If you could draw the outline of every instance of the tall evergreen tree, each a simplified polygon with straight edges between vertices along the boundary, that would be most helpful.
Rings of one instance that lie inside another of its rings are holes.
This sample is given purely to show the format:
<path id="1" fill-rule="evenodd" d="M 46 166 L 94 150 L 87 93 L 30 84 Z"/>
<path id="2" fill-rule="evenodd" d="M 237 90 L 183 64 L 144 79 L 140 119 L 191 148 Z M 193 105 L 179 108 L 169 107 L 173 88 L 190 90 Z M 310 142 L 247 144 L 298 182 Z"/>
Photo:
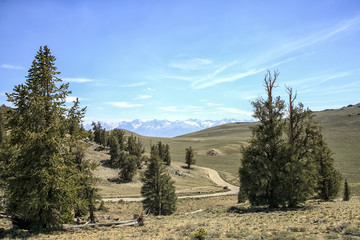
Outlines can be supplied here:
<path id="1" fill-rule="evenodd" d="M 185 149 L 186 150 L 185 159 L 185 163 L 188 165 L 188 169 L 190 169 L 191 165 L 195 165 L 196 164 L 196 160 L 194 159 L 194 155 L 192 147 L 190 145 L 190 147 Z"/>
<path id="2" fill-rule="evenodd" d="M 316 147 L 314 151 L 314 156 L 316 163 L 318 167 L 318 177 L 317 188 L 318 196 L 323 200 L 327 201 L 337 196 L 339 191 L 342 177 L 339 171 L 334 168 L 334 160 L 332 157 L 332 153 L 323 139 L 322 135 L 318 135 Z"/>
<path id="3" fill-rule="evenodd" d="M 273 75 L 268 71 L 264 78 L 267 99 L 260 98 L 252 103 L 254 108 L 254 117 L 259 119 L 259 123 L 252 129 L 252 137 L 248 146 L 242 149 L 243 154 L 242 165 L 239 170 L 240 182 L 240 189 L 238 197 L 239 202 L 249 199 L 251 205 L 267 205 L 271 208 L 282 206 L 294 207 L 308 199 L 316 192 L 326 201 L 338 193 L 340 174 L 333 166 L 333 161 L 330 151 L 322 138 L 320 126 L 313 119 L 312 113 L 309 109 L 305 109 L 301 103 L 295 106 L 296 94 L 293 94 L 292 89 L 288 88 L 289 99 L 288 118 L 284 119 L 285 107 L 285 102 L 278 97 L 273 99 L 273 90 L 279 73 L 275 71 Z"/>
<path id="4" fill-rule="evenodd" d="M 143 206 L 145 210 L 150 212 L 155 215 L 170 215 L 175 211 L 176 207 L 177 197 L 175 191 L 174 181 L 172 181 L 170 175 L 166 171 L 165 167 L 160 159 L 158 150 L 156 146 L 152 146 L 150 159 L 148 167 L 143 176 L 141 180 L 144 183 L 141 189 L 141 193 L 144 198 L 143 202 Z"/>
<path id="5" fill-rule="evenodd" d="M 313 195 L 316 184 L 317 173 L 316 168 L 316 164 L 312 154 L 316 145 L 315 141 L 319 133 L 319 129 L 313 118 L 312 113 L 309 109 L 304 109 L 304 105 L 300 103 L 295 107 L 295 101 L 298 94 L 294 94 L 291 88 L 286 88 L 289 96 L 288 111 L 288 117 L 286 120 L 286 125 L 287 139 L 291 157 L 285 170 L 287 178 L 285 179 L 286 184 L 287 202 L 289 207 L 294 207 L 303 202 Z"/>
<path id="6" fill-rule="evenodd" d="M 165 148 L 164 143 L 163 145 L 161 141 L 159 141 L 157 145 L 158 150 L 159 152 L 159 156 L 162 161 L 164 161 Z"/>
<path id="7" fill-rule="evenodd" d="M 166 143 L 164 152 L 163 161 L 164 163 L 169 166 L 171 165 L 171 161 L 170 148 L 168 144 L 167 145 Z"/>
<path id="8" fill-rule="evenodd" d="M 125 135 L 125 131 L 120 129 L 114 129 L 112 132 L 112 134 L 115 138 L 116 136 L 117 142 L 118 140 L 120 150 L 124 150 L 126 149 L 125 145 L 126 139 Z"/>
<path id="9" fill-rule="evenodd" d="M 119 167 L 119 163 L 120 151 L 120 145 L 118 141 L 117 137 L 113 136 L 111 136 L 109 140 L 110 148 L 110 163 L 113 168 L 115 168 Z"/>
<path id="10" fill-rule="evenodd" d="M 284 123 L 283 118 L 285 103 L 278 97 L 273 99 L 273 91 L 278 74 L 278 72 L 274 72 L 272 76 L 269 70 L 264 79 L 265 88 L 267 95 L 267 99 L 260 98 L 256 101 L 252 103 L 254 110 L 254 118 L 259 119 L 259 123 L 252 129 L 252 136 L 248 147 L 243 148 L 242 152 L 243 154 L 242 165 L 239 170 L 240 182 L 240 196 L 246 196 L 252 205 L 267 205 L 272 208 L 285 204 L 286 195 L 284 193 L 285 186 L 283 180 L 285 173 L 285 168 L 288 164 L 290 158 L 288 149 L 285 144 L 283 137 Z"/>
<path id="11" fill-rule="evenodd" d="M 74 207 L 79 200 L 78 191 L 77 175 L 79 172 L 75 170 L 74 156 L 69 145 L 68 131 L 67 110 L 65 106 L 66 97 L 69 93 L 67 84 L 62 84 L 58 77 L 59 73 L 54 65 L 55 59 L 48 47 L 44 45 L 37 53 L 26 78 L 25 84 L 21 84 L 14 87 L 13 93 L 6 95 L 15 108 L 9 116 L 10 138 L 10 146 L 13 150 L 8 169 L 10 177 L 6 179 L 7 187 L 5 192 L 7 200 L 7 213 L 12 216 L 19 226 L 37 230 L 59 227 L 61 224 L 72 220 Z"/>

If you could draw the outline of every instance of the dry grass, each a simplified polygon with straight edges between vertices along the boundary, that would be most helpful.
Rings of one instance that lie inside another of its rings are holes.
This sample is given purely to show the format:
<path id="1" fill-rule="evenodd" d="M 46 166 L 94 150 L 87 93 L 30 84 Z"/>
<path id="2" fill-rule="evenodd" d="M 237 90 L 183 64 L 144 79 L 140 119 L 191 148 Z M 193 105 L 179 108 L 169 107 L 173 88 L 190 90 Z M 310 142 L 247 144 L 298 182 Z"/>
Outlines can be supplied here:
<path id="1" fill-rule="evenodd" d="M 99 180 L 97 184 L 100 194 L 103 198 L 122 197 L 141 197 L 140 191 L 142 184 L 140 180 L 141 174 L 146 168 L 146 166 L 135 175 L 133 181 L 125 183 L 113 182 L 107 180 L 110 179 L 114 179 L 118 178 L 119 169 L 113 169 L 108 166 L 108 164 L 110 157 L 108 150 L 98 151 L 93 151 L 98 146 L 95 144 L 91 144 L 86 151 L 86 158 L 90 159 L 90 160 L 99 164 L 94 174 Z M 173 162 L 167 169 L 170 175 L 175 182 L 176 191 L 179 196 L 218 192 L 223 191 L 222 186 L 217 186 L 210 180 L 206 171 L 195 166 L 191 169 L 184 168 L 185 165 L 178 162 Z"/>
<path id="2" fill-rule="evenodd" d="M 205 239 L 360 239 L 360 197 L 353 198 L 348 202 L 337 201 L 333 202 L 308 201 L 303 208 L 287 210 L 271 210 L 262 208 L 252 209 L 246 204 L 236 204 L 236 196 L 222 197 L 199 199 L 183 199 L 178 201 L 178 209 L 174 215 L 158 217 L 149 215 L 145 221 L 145 226 L 129 227 L 118 226 L 54 232 L 50 234 L 31 235 L 16 230 L 8 231 L 10 224 L 5 220 L 0 218 L 0 229 L 9 237 L 16 233 L 18 237 L 30 237 L 30 239 L 192 239 L 199 228 L 203 228 L 208 234 Z M 132 218 L 133 214 L 141 212 L 141 203 L 105 203 L 109 210 L 108 212 L 97 212 L 97 221 L 113 221 L 117 219 L 124 220 Z M 204 211 L 196 211 L 200 209 Z"/>

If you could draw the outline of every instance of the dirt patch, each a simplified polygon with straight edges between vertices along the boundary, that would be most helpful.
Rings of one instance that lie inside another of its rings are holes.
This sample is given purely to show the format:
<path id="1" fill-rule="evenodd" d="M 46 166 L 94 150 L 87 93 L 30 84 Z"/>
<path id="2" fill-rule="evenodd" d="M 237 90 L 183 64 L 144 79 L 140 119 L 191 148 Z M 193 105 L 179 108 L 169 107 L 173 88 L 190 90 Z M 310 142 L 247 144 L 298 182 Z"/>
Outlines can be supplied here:
<path id="1" fill-rule="evenodd" d="M 222 156 L 224 155 L 223 152 L 222 152 L 218 149 L 213 148 L 215 149 L 205 150 L 199 150 L 197 151 L 197 155 L 207 156 L 212 157 Z"/>

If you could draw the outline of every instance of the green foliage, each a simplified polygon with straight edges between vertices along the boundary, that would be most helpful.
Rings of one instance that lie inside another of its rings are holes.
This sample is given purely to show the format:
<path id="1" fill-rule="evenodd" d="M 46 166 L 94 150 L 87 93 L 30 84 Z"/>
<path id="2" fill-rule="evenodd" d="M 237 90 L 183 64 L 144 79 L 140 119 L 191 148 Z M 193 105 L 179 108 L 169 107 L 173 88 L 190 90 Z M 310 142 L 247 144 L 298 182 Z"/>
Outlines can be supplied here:
<path id="1" fill-rule="evenodd" d="M 112 132 L 112 136 L 116 138 L 119 144 L 120 151 L 121 150 L 126 150 L 125 143 L 126 138 L 125 133 L 125 131 L 120 129 L 114 129 Z"/>
<path id="2" fill-rule="evenodd" d="M 316 147 L 314 153 L 314 157 L 318 167 L 318 184 L 317 188 L 318 196 L 323 200 L 327 201 L 337 196 L 338 192 L 340 188 L 341 180 L 342 178 L 340 172 L 335 169 L 333 163 L 334 165 L 334 160 L 332 157 L 332 153 L 323 139 L 321 135 L 318 138 Z"/>
<path id="3" fill-rule="evenodd" d="M 185 149 L 186 151 L 185 160 L 186 165 L 187 163 L 189 170 L 191 166 L 191 165 L 195 165 L 196 164 L 196 160 L 194 159 L 194 155 L 192 147 L 190 145 L 190 147 Z"/>
<path id="4" fill-rule="evenodd" d="M 82 127 L 81 123 L 81 119 L 85 116 L 86 107 L 81 109 L 80 108 L 79 103 L 80 105 L 78 98 L 76 98 L 76 101 L 72 102 L 75 104 L 69 109 L 67 118 L 68 128 L 68 133 L 71 135 L 80 134 L 84 134 L 84 130 L 85 131 Z"/>
<path id="5" fill-rule="evenodd" d="M 142 156 L 145 150 L 142 146 L 141 140 L 136 137 L 132 135 L 128 137 L 127 145 L 125 142 L 125 133 L 123 130 L 115 129 L 112 134 L 109 140 L 110 150 L 110 160 L 112 168 L 120 168 L 119 177 L 124 181 L 131 181 L 134 176 L 135 176 L 137 168 L 141 168 L 141 164 Z"/>
<path id="6" fill-rule="evenodd" d="M 137 157 L 140 159 L 142 154 L 146 151 L 145 150 L 142 145 L 141 139 L 136 137 L 137 136 L 132 135 L 128 137 L 127 143 L 127 147 L 126 149 L 129 153 L 129 155 L 133 155 Z"/>
<path id="7" fill-rule="evenodd" d="M 163 161 L 166 165 L 170 166 L 171 165 L 171 161 L 170 148 L 168 144 L 166 144 L 165 147 L 165 149 L 163 157 Z"/>
<path id="8" fill-rule="evenodd" d="M 120 166 L 120 168 L 119 177 L 124 181 L 131 181 L 134 176 L 136 173 L 137 167 L 138 157 L 134 155 L 127 155 L 123 160 Z"/>
<path id="9" fill-rule="evenodd" d="M 350 200 L 351 192 L 348 184 L 347 179 L 345 179 L 344 186 L 344 192 L 343 201 L 348 201 Z"/>
<path id="10" fill-rule="evenodd" d="M 144 183 L 141 189 L 141 193 L 144 198 L 143 202 L 143 206 L 145 210 L 150 212 L 155 215 L 170 215 L 175 211 L 176 207 L 177 197 L 175 191 L 174 181 L 172 181 L 170 175 L 166 171 L 165 167 L 160 159 L 158 150 L 156 146 L 152 146 L 150 159 L 148 167 L 143 176 L 141 180 Z"/>
<path id="11" fill-rule="evenodd" d="M 169 166 L 171 165 L 171 161 L 170 148 L 168 144 L 162 144 L 162 142 L 160 141 L 153 147 L 156 147 L 158 150 L 160 159 L 167 165 Z"/>
<path id="12" fill-rule="evenodd" d="M 108 138 L 106 130 L 102 128 L 101 124 L 99 121 L 98 123 L 92 122 L 93 129 L 94 135 L 94 141 L 100 145 L 105 146 L 107 146 L 108 140 Z"/>
<path id="13" fill-rule="evenodd" d="M 200 228 L 197 230 L 198 231 L 194 233 L 194 238 L 197 239 L 201 240 L 205 239 L 205 238 L 208 234 L 204 228 Z"/>
<path id="14" fill-rule="evenodd" d="M 112 135 L 109 140 L 110 150 L 110 163 L 113 168 L 119 167 L 120 149 L 120 145 L 117 138 L 113 135 Z"/>
<path id="15" fill-rule="evenodd" d="M 12 216 L 15 222 L 22 227 L 34 230 L 39 230 L 60 227 L 62 223 L 72 221 L 74 211 L 81 202 L 88 200 L 81 192 L 85 189 L 89 189 L 92 181 L 91 167 L 85 166 L 81 147 L 74 145 L 82 138 L 78 127 L 85 110 L 79 108 L 78 100 L 70 110 L 66 109 L 65 104 L 66 97 L 69 93 L 67 84 L 62 84 L 54 65 L 55 57 L 51 55 L 49 48 L 45 47 L 40 48 L 28 72 L 25 84 L 21 84 L 14 87 L 13 93 L 7 95 L 9 100 L 15 107 L 8 117 L 8 125 L 10 129 L 8 152 L 12 152 L 8 157 L 6 185 L 7 213 Z"/>
<path id="16" fill-rule="evenodd" d="M 312 113 L 309 109 L 304 109 L 303 103 L 299 103 L 298 106 L 294 106 L 297 95 L 293 95 L 293 92 L 291 88 L 287 88 L 289 97 L 288 110 L 288 116 L 285 121 L 286 125 L 285 126 L 287 141 L 291 157 L 285 170 L 287 175 L 286 182 L 286 191 L 287 193 L 286 200 L 289 207 L 294 207 L 310 198 L 314 193 L 314 189 L 316 188 L 317 180 L 317 170 L 316 163 L 314 160 L 313 153 L 315 150 L 316 144 L 316 140 L 321 133 L 318 124 L 314 121 Z"/>
<path id="17" fill-rule="evenodd" d="M 266 99 L 260 98 L 256 101 L 252 103 L 254 108 L 254 117 L 259 119 L 259 124 L 252 128 L 252 132 L 253 136 L 248 147 L 243 148 L 243 153 L 242 166 L 239 171 L 241 185 L 239 190 L 246 195 L 252 205 L 269 205 L 269 207 L 274 208 L 284 203 L 284 192 L 285 184 L 282 180 L 285 176 L 285 168 L 288 164 L 290 158 L 288 149 L 282 136 L 284 127 L 283 115 L 285 104 L 279 97 L 273 99 L 272 93 L 278 73 L 275 72 L 273 78 L 269 71 L 264 80 L 268 98 Z"/>
<path id="18" fill-rule="evenodd" d="M 268 71 L 264 80 L 267 99 L 260 98 L 252 103 L 254 108 L 254 117 L 259 119 L 259 123 L 252 128 L 252 136 L 247 147 L 243 147 L 242 152 L 243 156 L 242 165 L 239 170 L 240 186 L 238 201 L 243 202 L 247 197 L 252 205 L 267 205 L 271 208 L 282 206 L 294 207 L 310 198 L 317 191 L 320 197 L 327 200 L 336 195 L 339 188 L 340 174 L 334 169 L 330 151 L 322 139 L 321 131 L 318 125 L 313 119 L 312 112 L 301 105 L 293 106 L 297 95 L 293 95 L 292 89 L 288 88 L 289 99 L 288 118 L 284 120 L 285 102 L 278 97 L 273 99 L 273 91 L 277 77 L 279 73 L 275 71 L 273 75 Z"/>

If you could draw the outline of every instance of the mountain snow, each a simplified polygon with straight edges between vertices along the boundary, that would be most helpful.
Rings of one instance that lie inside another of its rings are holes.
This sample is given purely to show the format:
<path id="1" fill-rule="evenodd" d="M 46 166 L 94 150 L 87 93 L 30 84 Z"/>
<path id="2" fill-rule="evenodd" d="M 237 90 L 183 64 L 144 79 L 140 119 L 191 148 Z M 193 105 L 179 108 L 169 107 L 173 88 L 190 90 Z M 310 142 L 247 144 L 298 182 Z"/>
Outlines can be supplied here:
<path id="1" fill-rule="evenodd" d="M 142 121 L 137 119 L 132 121 L 123 121 L 115 123 L 101 122 L 102 127 L 107 130 L 120 129 L 124 129 L 144 136 L 161 137 L 173 137 L 190 133 L 202 130 L 208 128 L 224 124 L 238 122 L 248 122 L 245 120 L 228 119 L 216 120 L 206 120 L 190 119 L 183 121 L 156 120 Z M 87 123 L 83 125 L 87 130 L 92 129 L 91 123 Z"/>

